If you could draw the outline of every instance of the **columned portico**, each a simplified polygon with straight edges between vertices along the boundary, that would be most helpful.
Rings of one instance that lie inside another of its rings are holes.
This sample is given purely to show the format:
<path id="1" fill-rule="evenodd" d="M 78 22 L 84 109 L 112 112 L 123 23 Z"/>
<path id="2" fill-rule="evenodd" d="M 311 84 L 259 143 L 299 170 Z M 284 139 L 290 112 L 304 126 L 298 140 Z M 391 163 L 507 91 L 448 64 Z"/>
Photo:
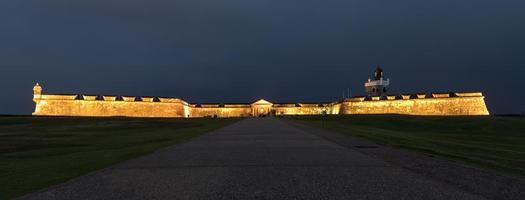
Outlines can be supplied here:
<path id="1" fill-rule="evenodd" d="M 252 110 L 252 116 L 256 117 L 263 116 L 267 116 L 271 114 L 273 104 L 263 99 L 261 99 L 251 104 Z"/>

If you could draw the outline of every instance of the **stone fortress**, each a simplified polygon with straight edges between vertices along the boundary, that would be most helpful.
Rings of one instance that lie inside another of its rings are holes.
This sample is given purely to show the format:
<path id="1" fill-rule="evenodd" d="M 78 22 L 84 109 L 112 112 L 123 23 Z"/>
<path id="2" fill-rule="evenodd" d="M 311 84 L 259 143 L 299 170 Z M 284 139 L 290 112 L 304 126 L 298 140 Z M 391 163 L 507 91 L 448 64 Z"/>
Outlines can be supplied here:
<path id="1" fill-rule="evenodd" d="M 188 118 L 211 117 L 248 117 L 298 115 L 324 115 L 375 114 L 432 115 L 436 116 L 467 115 L 489 115 L 482 92 L 423 93 L 391 95 L 387 94 L 387 90 L 390 83 L 390 79 L 384 79 L 384 74 L 382 69 L 378 67 L 375 72 L 373 80 L 369 79 L 364 83 L 366 95 L 342 99 L 338 101 L 322 103 L 274 103 L 261 99 L 252 103 L 234 104 L 205 104 L 189 103 L 179 98 L 132 96 L 96 95 L 68 94 L 64 95 L 44 94 L 41 86 L 37 83 L 33 89 L 34 95 L 33 100 L 36 104 L 33 115 L 42 116 L 94 116 L 98 117 L 107 116 L 142 117 Z"/>

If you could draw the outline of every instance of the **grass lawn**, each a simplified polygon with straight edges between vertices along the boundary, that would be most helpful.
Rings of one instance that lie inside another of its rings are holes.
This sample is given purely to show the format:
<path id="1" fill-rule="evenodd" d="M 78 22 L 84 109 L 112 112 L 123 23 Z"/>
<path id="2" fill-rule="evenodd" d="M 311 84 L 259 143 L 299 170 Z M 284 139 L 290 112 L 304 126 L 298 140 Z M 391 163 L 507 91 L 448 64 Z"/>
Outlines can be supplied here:
<path id="1" fill-rule="evenodd" d="M 16 197 L 49 186 L 66 181 L 70 179 L 107 166 L 130 159 L 137 156 L 149 153 L 157 149 L 185 141 L 202 134 L 238 121 L 240 119 L 149 119 L 127 118 L 57 118 L 35 117 L 0 117 L 0 199 L 6 199 Z"/>
<path id="2" fill-rule="evenodd" d="M 498 171 L 507 174 L 525 177 L 525 117 L 432 117 L 389 115 L 356 115 L 354 116 L 320 116 L 292 117 L 292 119 L 304 121 L 311 125 L 332 130 L 338 132 L 363 138 L 387 145 L 414 150 L 461 162 L 465 164 Z"/>

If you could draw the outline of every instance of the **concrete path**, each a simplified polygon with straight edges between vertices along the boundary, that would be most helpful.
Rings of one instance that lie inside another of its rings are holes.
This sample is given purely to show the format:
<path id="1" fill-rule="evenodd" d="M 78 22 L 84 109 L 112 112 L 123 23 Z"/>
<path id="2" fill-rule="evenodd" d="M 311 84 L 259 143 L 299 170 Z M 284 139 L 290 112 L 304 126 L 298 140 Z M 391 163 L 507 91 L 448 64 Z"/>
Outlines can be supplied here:
<path id="1" fill-rule="evenodd" d="M 189 142 L 165 149 L 70 181 L 43 191 L 23 197 L 25 199 L 484 199 L 484 198 L 438 181 L 431 179 L 339 145 L 295 127 L 281 120 L 269 118 L 260 118 L 245 120 L 203 136 Z"/>

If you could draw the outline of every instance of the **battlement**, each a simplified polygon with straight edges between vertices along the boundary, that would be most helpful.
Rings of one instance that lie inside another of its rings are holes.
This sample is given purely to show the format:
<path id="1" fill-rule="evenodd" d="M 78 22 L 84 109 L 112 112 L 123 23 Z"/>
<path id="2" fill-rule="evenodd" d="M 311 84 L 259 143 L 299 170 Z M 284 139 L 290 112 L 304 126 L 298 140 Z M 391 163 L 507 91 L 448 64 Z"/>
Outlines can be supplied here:
<path id="1" fill-rule="evenodd" d="M 396 114 L 419 115 L 489 115 L 484 101 L 484 97 L 481 92 L 422 93 L 377 96 L 357 96 L 329 103 L 272 103 L 263 99 L 250 103 L 224 104 L 220 103 L 202 104 L 190 104 L 178 98 L 142 96 L 97 95 L 71 94 L 43 94 L 41 85 L 37 84 L 33 90 L 34 94 L 33 100 L 36 104 L 34 115 L 61 116 L 117 116 L 140 117 L 234 117 L 280 115 L 309 115 L 332 114 Z"/>
<path id="2" fill-rule="evenodd" d="M 481 92 L 450 92 L 448 93 L 422 93 L 406 94 L 379 96 L 365 97 L 355 97 L 344 99 L 341 103 L 340 114 L 395 114 L 418 115 L 438 115 L 442 116 L 451 115 L 490 115 L 484 100 L 484 97 Z"/>
<path id="3" fill-rule="evenodd" d="M 77 95 L 39 95 L 38 98 L 38 100 L 75 100 L 77 97 Z"/>
<path id="4" fill-rule="evenodd" d="M 353 102 L 374 101 L 381 101 L 388 100 L 386 101 L 398 100 L 421 99 L 447 98 L 470 97 L 484 97 L 481 92 L 451 92 L 447 93 L 425 93 L 403 94 L 394 95 L 378 96 L 368 96 L 370 97 L 360 96 L 352 97 L 344 99 L 343 101 Z"/>

